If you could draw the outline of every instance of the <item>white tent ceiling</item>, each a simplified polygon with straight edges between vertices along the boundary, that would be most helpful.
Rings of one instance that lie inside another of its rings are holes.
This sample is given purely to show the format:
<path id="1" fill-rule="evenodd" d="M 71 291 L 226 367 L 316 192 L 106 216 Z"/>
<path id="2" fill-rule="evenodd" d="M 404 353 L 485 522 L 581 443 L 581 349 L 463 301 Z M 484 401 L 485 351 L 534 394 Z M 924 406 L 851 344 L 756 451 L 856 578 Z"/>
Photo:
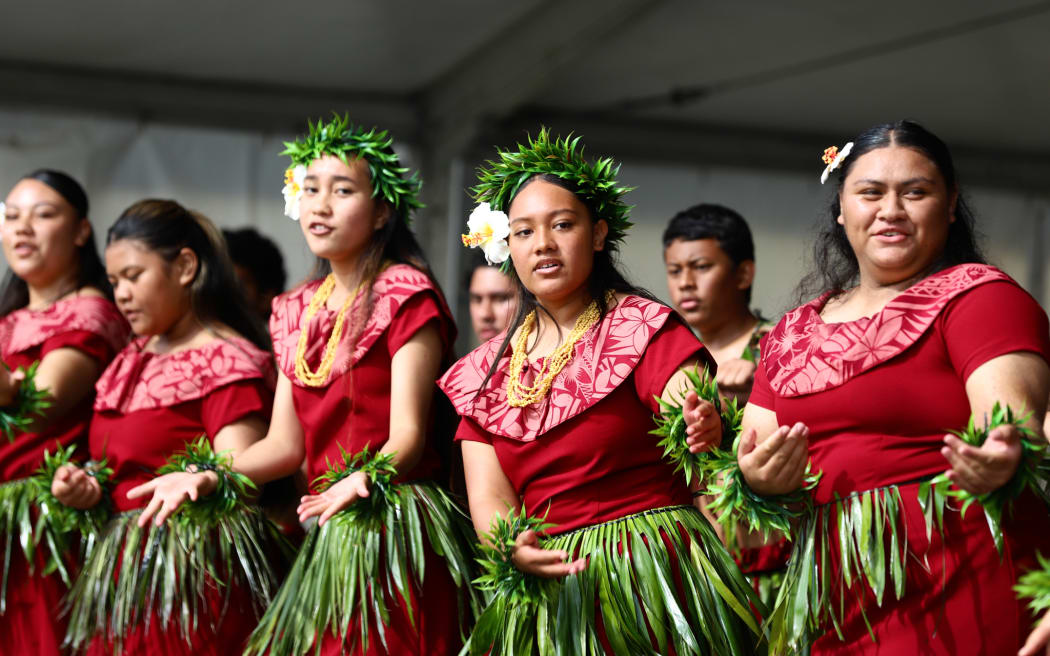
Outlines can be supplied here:
<path id="1" fill-rule="evenodd" d="M 104 0 L 82 3 L 35 0 L 4 12 L 0 54 L 1 104 L 71 107 L 143 115 L 156 119 L 297 129 L 303 115 L 341 108 L 437 144 L 464 149 L 484 126 L 517 127 L 548 119 L 565 123 L 651 126 L 789 136 L 804 134 L 844 138 L 870 123 L 906 116 L 928 123 L 951 143 L 1007 156 L 1030 156 L 1043 166 L 1050 157 L 1050 131 L 1044 126 L 1050 99 L 1050 2 L 1026 0 L 883 1 L 878 3 L 759 0 L 735 2 L 611 0 L 588 2 L 462 0 L 438 2 L 316 0 L 312 2 L 182 0 L 178 2 Z M 479 125 L 447 143 L 434 132 L 461 128 Z"/>

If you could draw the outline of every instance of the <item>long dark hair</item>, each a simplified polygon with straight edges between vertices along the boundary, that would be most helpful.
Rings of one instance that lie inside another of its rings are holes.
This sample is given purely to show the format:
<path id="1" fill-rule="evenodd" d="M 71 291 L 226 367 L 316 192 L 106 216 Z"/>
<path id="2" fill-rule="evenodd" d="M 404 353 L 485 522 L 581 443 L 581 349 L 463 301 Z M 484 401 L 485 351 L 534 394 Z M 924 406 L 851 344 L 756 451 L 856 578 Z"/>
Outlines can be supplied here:
<path id="1" fill-rule="evenodd" d="M 172 200 L 146 199 L 129 206 L 108 230 L 106 245 L 125 239 L 138 241 L 167 261 L 172 262 L 183 248 L 188 248 L 196 254 L 198 265 L 196 276 L 189 289 L 193 311 L 202 322 L 219 322 L 231 328 L 263 350 L 270 348 L 268 335 L 245 300 L 237 283 L 221 232 L 206 216 L 189 210 Z"/>
<path id="2" fill-rule="evenodd" d="M 87 194 L 79 183 L 66 173 L 49 169 L 40 169 L 21 177 L 20 181 L 29 179 L 39 181 L 57 192 L 72 208 L 78 220 L 88 218 L 89 206 Z M 77 250 L 77 289 L 85 287 L 95 287 L 111 300 L 112 294 L 104 266 L 97 251 L 93 229 L 87 240 Z M 28 284 L 9 269 L 0 288 L 0 316 L 4 316 L 15 310 L 27 306 L 29 301 Z"/>
<path id="3" fill-rule="evenodd" d="M 652 293 L 628 281 L 617 265 L 619 250 L 617 242 L 607 242 L 603 249 L 595 252 L 593 268 L 587 282 L 588 292 L 598 305 L 600 320 L 604 318 L 609 309 L 605 297 L 607 291 L 636 295 L 658 303 L 663 304 Z M 507 332 L 499 350 L 478 390 L 479 395 L 497 370 L 499 362 L 508 350 L 512 335 L 532 311 L 543 312 L 551 316 L 549 312 L 539 304 L 534 294 L 529 291 L 520 280 L 514 267 L 509 266 L 509 275 L 517 290 L 517 310 L 508 327 Z M 586 208 L 590 219 L 595 223 L 603 217 L 598 216 L 593 205 L 581 194 L 572 182 L 552 174 L 536 174 L 520 186 L 515 194 L 515 198 L 522 190 L 537 180 L 556 185 L 573 193 Z M 508 210 L 513 201 L 513 197 L 508 204 Z"/>
<path id="4" fill-rule="evenodd" d="M 958 264 L 986 262 L 978 244 L 974 215 L 959 188 L 953 161 L 949 148 L 942 140 L 919 124 L 908 120 L 876 125 L 862 132 L 853 139 L 854 147 L 838 169 L 834 193 L 818 225 L 818 235 L 814 246 L 812 268 L 802 280 L 797 290 L 799 302 L 803 303 L 825 292 L 839 292 L 854 284 L 859 278 L 859 263 L 847 238 L 844 227 L 838 224 L 837 218 L 841 213 L 839 195 L 844 181 L 856 160 L 872 150 L 893 146 L 910 148 L 920 153 L 933 162 L 943 177 L 948 193 L 958 191 L 955 213 L 956 220 L 950 224 L 944 249 L 923 275 L 929 275 Z"/>
<path id="5" fill-rule="evenodd" d="M 375 299 L 372 290 L 373 283 L 386 265 L 391 263 L 411 266 L 426 275 L 441 303 L 445 303 L 444 295 L 419 243 L 410 228 L 407 215 L 380 196 L 374 196 L 375 201 L 389 212 L 385 225 L 374 231 L 360 261 L 360 279 L 362 288 L 369 291 L 365 304 L 355 304 L 354 314 L 350 318 L 350 334 L 343 337 L 355 343 L 366 326 L 368 317 L 372 315 Z M 458 423 L 458 416 L 445 394 L 435 393 L 431 408 L 433 420 L 430 443 L 437 452 L 442 464 L 439 479 L 448 483 L 456 491 L 463 490 L 461 461 L 453 447 L 452 436 Z M 317 257 L 309 278 L 313 280 L 324 278 L 332 271 L 329 260 Z M 450 345 L 448 352 L 442 354 L 441 372 L 451 365 L 452 353 Z M 351 385 L 352 370 L 346 380 L 347 390 Z M 386 151 L 390 155 L 394 151 L 388 147 Z M 454 329 L 449 342 L 455 338 Z M 352 396 L 351 403 L 358 402 Z"/>

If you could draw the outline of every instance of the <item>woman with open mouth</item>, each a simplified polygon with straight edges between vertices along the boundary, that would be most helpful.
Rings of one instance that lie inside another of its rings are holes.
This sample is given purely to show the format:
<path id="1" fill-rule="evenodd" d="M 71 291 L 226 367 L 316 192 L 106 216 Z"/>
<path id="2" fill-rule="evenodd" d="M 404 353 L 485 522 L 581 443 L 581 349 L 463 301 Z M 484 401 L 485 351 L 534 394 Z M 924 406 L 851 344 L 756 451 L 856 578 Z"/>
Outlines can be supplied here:
<path id="1" fill-rule="evenodd" d="M 85 454 L 96 379 L 127 341 L 128 327 L 111 300 L 111 291 L 95 245 L 86 193 L 74 179 L 60 171 L 38 170 L 20 179 L 0 204 L 0 236 L 9 270 L 0 295 L 0 416 L 4 433 L 0 435 L 0 544 L 3 548 L 0 596 L 0 644 L 11 653 L 59 655 L 65 632 L 62 598 L 76 572 L 70 533 L 37 500 L 51 486 L 47 476 L 38 472 L 50 462 L 74 453 Z"/>

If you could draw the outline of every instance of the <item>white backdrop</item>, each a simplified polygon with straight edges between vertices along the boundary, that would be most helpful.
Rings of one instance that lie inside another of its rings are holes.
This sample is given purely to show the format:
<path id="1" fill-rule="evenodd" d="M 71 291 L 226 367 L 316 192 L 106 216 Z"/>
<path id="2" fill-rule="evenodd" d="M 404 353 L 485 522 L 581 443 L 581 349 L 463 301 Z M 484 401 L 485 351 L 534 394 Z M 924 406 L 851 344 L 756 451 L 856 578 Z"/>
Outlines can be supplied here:
<path id="1" fill-rule="evenodd" d="M 284 216 L 280 190 L 287 158 L 277 156 L 289 135 L 169 125 L 96 116 L 0 110 L 0 195 L 5 195 L 19 176 L 41 166 L 65 170 L 86 185 L 97 242 L 101 245 L 106 229 L 126 206 L 145 197 L 172 198 L 211 217 L 221 227 L 253 226 L 276 241 L 283 252 L 290 285 L 305 276 L 312 262 L 297 224 Z M 657 162 L 625 161 L 621 180 L 637 189 L 627 198 L 634 206 L 634 227 L 622 260 L 635 280 L 663 298 L 667 297 L 661 255 L 660 236 L 668 219 L 681 209 L 700 202 L 715 202 L 735 208 L 749 221 L 754 232 L 758 267 L 753 303 L 771 317 L 780 313 L 791 303 L 791 292 L 803 272 L 813 227 L 830 191 L 819 186 L 820 161 L 816 155 L 811 175 L 721 167 L 668 165 Z M 1050 289 L 1045 262 L 1047 231 L 1042 227 L 1050 213 L 1048 198 L 990 189 L 968 189 L 991 259 L 1037 295 L 1044 307 L 1050 306 Z M 414 153 L 408 148 L 402 155 L 410 162 Z"/>

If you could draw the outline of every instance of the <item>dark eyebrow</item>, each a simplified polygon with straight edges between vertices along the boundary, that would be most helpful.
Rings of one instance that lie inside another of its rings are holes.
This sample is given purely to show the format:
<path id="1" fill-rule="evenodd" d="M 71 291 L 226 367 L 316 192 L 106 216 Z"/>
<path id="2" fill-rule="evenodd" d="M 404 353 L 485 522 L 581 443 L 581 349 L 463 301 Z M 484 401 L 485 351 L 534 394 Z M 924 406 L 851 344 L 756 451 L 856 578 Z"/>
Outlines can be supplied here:
<path id="1" fill-rule="evenodd" d="M 345 176 L 332 176 L 333 182 L 341 182 L 356 183 L 357 181 L 352 178 Z M 316 181 L 319 176 L 312 174 L 308 175 L 304 178 L 304 182 L 307 180 L 312 180 Z"/>
<path id="2" fill-rule="evenodd" d="M 907 185 L 918 183 L 936 184 L 934 180 L 923 176 L 919 176 L 904 181 L 902 184 Z"/>

